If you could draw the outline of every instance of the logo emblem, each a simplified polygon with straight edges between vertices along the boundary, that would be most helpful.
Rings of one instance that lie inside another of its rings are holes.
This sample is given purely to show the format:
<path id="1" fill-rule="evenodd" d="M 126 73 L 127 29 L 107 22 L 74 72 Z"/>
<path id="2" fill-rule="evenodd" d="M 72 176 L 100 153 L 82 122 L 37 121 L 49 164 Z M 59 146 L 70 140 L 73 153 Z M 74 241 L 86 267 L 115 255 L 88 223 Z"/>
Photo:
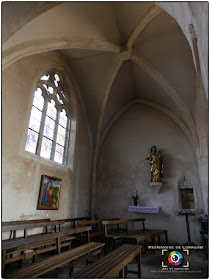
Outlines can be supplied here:
<path id="1" fill-rule="evenodd" d="M 168 257 L 168 260 L 171 265 L 176 266 L 180 265 L 182 263 L 183 259 L 183 257 L 181 253 L 177 251 L 174 251 L 170 253 Z"/>

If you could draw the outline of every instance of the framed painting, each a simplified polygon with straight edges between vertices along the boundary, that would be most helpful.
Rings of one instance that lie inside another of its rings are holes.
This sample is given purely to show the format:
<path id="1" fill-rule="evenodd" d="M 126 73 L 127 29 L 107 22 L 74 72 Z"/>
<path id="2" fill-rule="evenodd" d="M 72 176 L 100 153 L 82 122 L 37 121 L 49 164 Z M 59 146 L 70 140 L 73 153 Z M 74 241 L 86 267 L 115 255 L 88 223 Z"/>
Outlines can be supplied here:
<path id="1" fill-rule="evenodd" d="M 180 189 L 181 197 L 182 210 L 183 209 L 195 209 L 194 198 L 193 189 L 191 188 L 182 188 L 184 189 Z"/>
<path id="2" fill-rule="evenodd" d="M 40 210 L 58 210 L 59 205 L 60 193 L 60 183 L 63 180 L 55 177 L 51 177 L 46 175 L 42 175 L 41 179 L 41 183 L 39 196 L 37 209 Z"/>

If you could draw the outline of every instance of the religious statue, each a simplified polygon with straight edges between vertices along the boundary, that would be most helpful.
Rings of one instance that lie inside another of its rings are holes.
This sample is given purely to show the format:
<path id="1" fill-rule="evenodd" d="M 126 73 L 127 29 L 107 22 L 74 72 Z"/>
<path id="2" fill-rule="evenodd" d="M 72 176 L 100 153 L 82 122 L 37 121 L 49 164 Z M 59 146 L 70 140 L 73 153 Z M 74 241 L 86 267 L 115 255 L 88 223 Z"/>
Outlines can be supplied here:
<path id="1" fill-rule="evenodd" d="M 150 160 L 151 170 L 151 181 L 149 182 L 162 182 L 163 172 L 163 158 L 161 152 L 157 152 L 156 146 L 152 146 L 150 152 L 149 156 L 145 159 Z"/>

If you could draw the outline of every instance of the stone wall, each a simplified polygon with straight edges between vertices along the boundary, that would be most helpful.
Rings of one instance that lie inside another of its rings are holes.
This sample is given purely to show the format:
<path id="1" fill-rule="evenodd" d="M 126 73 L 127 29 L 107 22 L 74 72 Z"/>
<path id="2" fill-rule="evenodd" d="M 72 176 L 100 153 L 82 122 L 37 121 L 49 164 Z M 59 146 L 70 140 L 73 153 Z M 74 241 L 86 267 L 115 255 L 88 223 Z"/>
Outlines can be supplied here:
<path id="1" fill-rule="evenodd" d="M 170 244 L 183 243 L 187 241 L 185 218 L 177 215 L 181 207 L 179 191 L 180 181 L 184 177 L 186 178 L 185 185 L 193 188 L 197 213 L 202 212 L 203 203 L 198 174 L 196 158 L 192 147 L 187 138 L 178 126 L 168 116 L 157 110 L 148 106 L 140 104 L 137 104 L 132 106 L 114 123 L 106 137 L 102 146 L 98 160 L 97 179 L 96 208 L 96 213 L 99 218 L 128 218 L 146 217 L 146 228 L 157 228 L 168 229 Z M 145 159 L 148 155 L 152 145 L 156 145 L 158 150 L 160 149 L 164 157 L 164 174 L 162 190 L 158 194 L 150 187 L 150 167 L 149 162 Z M 140 196 L 139 206 L 152 206 L 161 207 L 160 214 L 138 214 L 128 213 L 128 207 L 133 204 L 131 196 L 135 195 L 136 189 Z M 200 242 L 199 224 L 197 220 L 197 216 L 190 217 L 190 225 L 192 237 L 192 241 L 199 244 Z"/>

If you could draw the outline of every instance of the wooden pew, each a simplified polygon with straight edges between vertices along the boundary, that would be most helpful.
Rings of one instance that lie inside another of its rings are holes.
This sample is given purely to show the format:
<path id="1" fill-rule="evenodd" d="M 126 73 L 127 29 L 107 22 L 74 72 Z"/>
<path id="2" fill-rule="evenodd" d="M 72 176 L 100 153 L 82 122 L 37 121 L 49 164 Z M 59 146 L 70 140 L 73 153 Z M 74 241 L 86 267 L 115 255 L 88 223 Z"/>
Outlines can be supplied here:
<path id="1" fill-rule="evenodd" d="M 2 250 L 16 249 L 17 248 L 21 246 L 34 244 L 36 242 L 40 242 L 52 239 L 53 238 L 57 238 L 59 242 L 59 238 L 60 238 L 67 235 L 71 235 L 79 233 L 87 232 L 88 240 L 88 242 L 90 242 L 89 231 L 93 228 L 90 226 L 86 227 L 80 228 L 65 230 L 65 231 L 49 233 L 44 234 L 40 234 L 28 236 L 28 238 L 22 238 L 6 240 L 2 241 Z"/>
<path id="2" fill-rule="evenodd" d="M 89 232 L 92 228 L 90 227 L 84 227 L 79 229 L 73 229 L 60 232 L 52 233 L 40 234 L 28 236 L 28 238 L 22 238 L 6 240 L 2 241 L 2 270 L 4 273 L 5 264 L 10 263 L 16 261 L 21 261 L 21 266 L 23 263 L 25 258 L 38 255 L 49 251 L 56 250 L 59 255 L 62 247 L 68 245 L 70 250 L 71 241 L 76 237 L 71 235 L 83 232 L 87 232 L 88 237 L 88 241 L 90 241 Z M 15 257 L 11 257 L 11 255 L 18 252 L 22 254 Z M 30 249 L 34 249 L 34 252 L 27 253 L 26 251 Z M 47 245 L 51 245 L 47 248 L 42 248 Z M 6 260 L 6 256 L 10 256 L 10 258 Z M 70 243 L 62 243 L 67 241 Z M 33 261 L 34 263 L 34 258 Z"/>
<path id="3" fill-rule="evenodd" d="M 135 257 L 137 259 L 138 269 L 138 278 L 141 278 L 141 246 L 126 244 L 124 244 L 124 245 L 115 250 L 101 258 L 101 259 L 97 261 L 72 277 L 75 279 L 79 279 L 84 278 L 89 279 L 94 278 L 113 278 L 117 275 L 116 274 L 120 272 L 120 278 L 124 278 L 126 277 L 128 272 L 131 273 L 136 273 L 133 271 L 128 271 L 127 269 L 128 263 L 132 261 Z"/>
<path id="4" fill-rule="evenodd" d="M 36 221 L 38 222 L 20 223 L 11 224 L 3 225 L 2 228 L 2 232 L 12 231 L 23 230 L 24 230 L 24 236 L 26 239 L 27 235 L 27 229 L 41 228 L 42 227 L 47 229 L 47 233 L 48 231 L 48 227 L 51 226 L 51 227 L 53 226 L 55 230 L 56 233 L 57 229 L 57 225 L 65 224 L 64 223 L 64 221 L 49 221 L 45 222 L 41 221 Z"/>
<path id="5" fill-rule="evenodd" d="M 126 232 L 128 232 L 128 223 L 142 222 L 143 229 L 145 229 L 145 223 L 144 225 L 145 219 L 146 218 L 141 218 L 143 219 L 124 219 L 114 220 L 110 220 L 102 221 L 103 226 L 104 224 L 105 236 L 107 237 L 113 237 L 114 238 L 114 235 L 112 236 L 112 232 L 111 235 L 108 233 L 108 226 L 111 226 L 116 225 L 117 227 L 116 239 L 119 235 L 120 236 L 123 234 L 119 226 L 121 225 L 125 225 L 126 227 Z M 113 233 L 113 228 L 112 231 Z"/>
<path id="6" fill-rule="evenodd" d="M 57 250 L 57 246 L 58 246 L 56 238 L 44 241 L 38 241 L 30 245 L 31 244 L 20 246 L 14 250 L 15 249 L 10 249 L 6 254 L 6 259 L 5 257 L 4 265 L 17 261 L 21 261 L 21 265 L 22 264 L 26 258 L 33 257 L 33 261 L 34 263 L 38 255 L 44 253 Z M 76 237 L 72 236 L 65 236 L 60 238 L 60 249 L 65 247 L 69 247 L 69 249 L 71 248 L 71 244 L 72 240 Z M 20 254 L 16 256 L 12 256 L 15 254 Z M 33 251 L 31 252 L 27 252 L 28 250 Z"/>
<path id="7" fill-rule="evenodd" d="M 16 221 L 2 222 L 2 228 L 6 227 L 7 226 L 25 225 L 26 224 L 34 224 L 42 222 L 48 222 L 51 220 L 49 219 L 38 219 L 34 220 L 26 220 Z M 10 230 L 10 237 L 9 237 L 10 239 L 13 238 L 11 237 L 16 238 L 16 230 Z"/>
<path id="8" fill-rule="evenodd" d="M 103 230 L 102 229 L 102 224 L 100 220 L 92 220 L 88 221 L 78 221 L 78 227 L 91 226 L 92 226 L 92 231 L 90 233 L 90 240 L 92 241 L 96 241 L 105 242 L 105 235 Z M 102 252 L 98 251 L 92 252 L 94 253 L 89 254 L 90 259 L 91 258 L 97 255 L 100 256 L 98 255 Z M 87 265 L 92 262 L 88 259 L 86 261 L 86 265 Z M 83 235 L 81 235 L 81 238 L 83 238 Z"/>
<path id="9" fill-rule="evenodd" d="M 114 243 L 114 248 L 115 246 L 115 241 L 118 239 L 123 239 L 126 241 L 134 241 L 138 246 L 140 242 L 144 241 L 145 249 L 145 253 L 146 251 L 147 241 L 148 239 L 152 239 L 153 244 L 155 241 L 155 237 L 158 237 L 158 242 L 160 245 L 160 236 L 163 235 L 165 236 L 166 244 L 168 244 L 168 241 L 167 230 L 153 229 L 145 229 L 145 220 L 144 218 L 142 219 L 131 219 L 107 221 L 102 221 L 102 225 L 103 223 L 105 227 L 105 236 L 110 239 L 112 239 Z M 107 225 L 115 225 L 119 224 L 125 224 L 126 226 L 126 231 L 122 232 L 112 233 L 108 233 Z M 139 230 L 135 230 L 129 231 L 128 228 L 128 223 L 133 223 L 135 222 L 142 222 L 143 226 L 143 229 Z"/>
<path id="10" fill-rule="evenodd" d="M 79 218 L 74 218 L 64 219 L 56 220 L 59 221 L 63 221 L 65 223 L 73 223 L 73 228 L 76 228 L 77 224 L 78 221 L 85 220 L 90 220 L 90 217 L 77 217 Z M 60 228 L 59 230 L 61 230 Z"/>
<path id="11" fill-rule="evenodd" d="M 159 230 L 147 229 L 145 230 L 141 230 L 137 233 L 133 233 L 129 234 L 129 232 L 127 236 L 124 236 L 125 240 L 133 242 L 134 241 L 137 245 L 144 241 L 145 249 L 145 253 L 147 248 L 147 240 L 151 239 L 154 246 L 155 241 L 155 237 L 159 238 L 158 239 L 158 244 L 160 244 L 160 236 L 163 235 L 165 236 L 166 245 L 168 245 L 168 241 L 167 230 Z M 154 252 L 155 254 L 155 249 Z"/>
<path id="12" fill-rule="evenodd" d="M 10 222 L 2 226 L 2 232 L 15 231 L 19 230 L 24 231 L 24 237 L 14 238 L 2 241 L 2 250 L 3 255 L 2 260 L 2 267 L 4 268 L 5 264 L 20 260 L 19 264 L 20 266 L 23 264 L 25 257 L 29 257 L 31 255 L 26 255 L 26 250 L 34 249 L 34 254 L 30 254 L 34 256 L 32 261 L 36 261 L 35 260 L 37 253 L 42 253 L 46 251 L 49 251 L 53 248 L 44 248 L 41 250 L 37 251 L 40 247 L 49 245 L 53 246 L 55 242 L 50 243 L 43 242 L 49 239 L 45 239 L 48 228 L 50 226 L 55 228 L 55 231 L 57 231 L 57 225 L 60 225 L 64 223 L 63 221 L 49 221 L 45 222 L 41 221 L 35 221 L 37 222 L 17 223 L 12 223 Z M 27 235 L 27 229 L 41 228 L 40 227 L 45 229 L 45 233 L 31 235 Z M 72 238 L 70 238 L 67 236 L 63 236 L 60 242 L 61 242 L 62 247 L 70 246 Z M 33 242 L 35 242 L 38 247 L 33 247 Z M 19 257 L 18 255 L 13 257 L 13 254 L 17 254 L 20 253 Z M 40 246 L 38 246 L 37 242 L 41 242 Z M 31 245 L 28 247 L 25 245 Z"/>
<path id="13" fill-rule="evenodd" d="M 80 257 L 88 254 L 89 253 L 102 248 L 105 244 L 101 243 L 90 242 L 79 247 L 77 247 L 66 252 L 64 252 L 59 255 L 53 256 L 46 259 L 38 263 L 33 264 L 21 270 L 10 276 L 10 278 L 36 278 L 41 276 L 49 272 L 58 268 L 63 265 L 68 263 L 73 262 Z M 71 268 L 70 271 L 70 275 L 71 277 L 72 270 Z"/>
<path id="14" fill-rule="evenodd" d="M 56 239 L 57 247 L 57 251 L 58 255 L 50 257 L 43 261 L 32 265 L 19 271 L 12 276 L 14 278 L 35 278 L 46 273 L 47 272 L 55 269 L 62 265 L 73 261 L 81 256 L 86 255 L 91 252 L 100 250 L 101 251 L 104 245 L 103 243 L 98 243 L 90 242 L 89 231 L 93 228 L 90 226 L 84 227 L 73 229 L 62 231 L 61 232 L 44 234 L 42 238 L 43 241 L 49 240 Z M 86 232 L 88 237 L 88 244 L 83 245 L 67 251 L 67 252 L 60 253 L 60 237 L 78 234 Z M 10 248 L 14 248 L 15 245 L 19 246 L 24 244 L 25 245 L 30 245 L 36 242 L 40 242 L 41 236 L 34 240 L 35 237 L 29 237 L 24 240 L 17 240 L 18 244 L 14 244 L 14 240 L 7 240 L 3 245 L 3 250 Z"/>
<path id="15" fill-rule="evenodd" d="M 78 227 L 90 226 L 91 225 L 93 230 L 90 233 L 90 238 L 91 240 L 97 238 L 105 240 L 104 239 L 105 235 L 103 230 L 102 229 L 102 224 L 100 220 L 91 220 L 89 221 L 78 221 Z M 93 228 L 94 227 L 96 228 Z"/>

